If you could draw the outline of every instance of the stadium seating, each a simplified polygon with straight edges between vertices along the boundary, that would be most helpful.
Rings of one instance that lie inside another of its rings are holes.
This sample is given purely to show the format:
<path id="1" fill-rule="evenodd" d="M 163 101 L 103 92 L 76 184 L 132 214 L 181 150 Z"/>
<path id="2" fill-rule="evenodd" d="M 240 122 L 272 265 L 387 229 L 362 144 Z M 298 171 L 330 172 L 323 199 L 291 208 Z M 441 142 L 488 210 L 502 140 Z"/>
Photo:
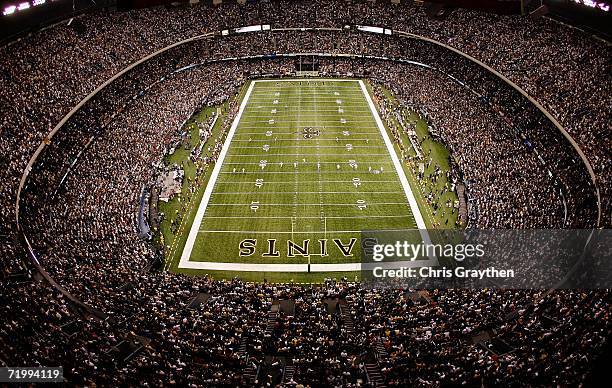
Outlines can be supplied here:
<path id="1" fill-rule="evenodd" d="M 213 280 L 147 270 L 149 263 L 161 254 L 136 235 L 134 224 L 141 188 L 153 180 L 165 146 L 175 140 L 183 123 L 199 108 L 228 101 L 250 77 L 295 74 L 296 62 L 277 54 L 349 54 L 354 57 L 319 57 L 322 74 L 361 75 L 393 91 L 402 103 L 426 115 L 444 137 L 468 184 L 470 226 L 481 228 L 588 228 L 610 225 L 609 97 L 610 93 L 609 47 L 577 31 L 547 19 L 534 20 L 457 11 L 444 20 L 431 20 L 415 5 L 383 2 L 268 1 L 241 5 L 223 3 L 220 7 L 156 8 L 121 13 L 106 11 L 81 16 L 82 35 L 60 24 L 0 48 L 0 238 L 0 300 L 0 316 L 7 322 L 0 327 L 0 364 L 63 365 L 67 382 L 77 385 L 255 385 L 273 385 L 356 386 L 360 380 L 395 385 L 466 385 L 577 384 L 587 379 L 593 356 L 602 351 L 610 332 L 608 291 L 433 290 L 416 298 L 411 290 L 365 290 L 346 280 L 308 287 Z M 388 36 L 341 29 L 348 23 L 387 27 L 421 35 L 460 50 L 502 73 L 542 105 L 573 137 L 594 169 L 598 193 L 576 151 L 554 125 L 531 101 L 481 66 L 435 43 L 396 34 Z M 47 141 L 46 136 L 83 98 L 127 66 L 179 40 L 222 29 L 261 23 L 293 30 L 210 37 L 175 47 L 120 76 L 88 101 Z M 49 143 L 31 169 L 19 203 L 20 231 L 15 226 L 17 192 L 28 161 L 42 142 Z M 137 343 L 142 337 L 150 341 L 128 360 L 117 356 L 125 343 Z M 517 134 L 522 134 L 540 151 L 541 160 L 527 151 Z M 40 279 L 32 264 L 40 265 L 61 288 Z M 273 311 L 283 301 L 291 301 L 295 312 Z M 235 104 L 221 125 L 227 131 L 237 110 Z M 195 309 L 188 306 L 201 293 L 207 300 Z M 72 302 L 63 290 L 94 309 Z M 268 58 L 223 59 L 264 55 Z M 36 260 L 28 257 L 28 243 Z M 336 30 L 299 30 L 304 27 Z"/>

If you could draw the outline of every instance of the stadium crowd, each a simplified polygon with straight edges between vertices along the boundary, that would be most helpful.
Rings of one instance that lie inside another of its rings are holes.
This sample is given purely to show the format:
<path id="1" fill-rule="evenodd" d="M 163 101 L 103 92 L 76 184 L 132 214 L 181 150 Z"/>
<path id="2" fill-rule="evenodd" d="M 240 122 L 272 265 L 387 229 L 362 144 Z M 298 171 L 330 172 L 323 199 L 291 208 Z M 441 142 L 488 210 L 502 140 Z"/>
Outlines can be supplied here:
<path id="1" fill-rule="evenodd" d="M 66 25 L 58 25 L 3 47 L 0 52 L 2 70 L 0 79 L 3 123 L 2 150 L 20 150 L 16 152 L 3 152 L 2 165 L 7 167 L 1 190 L 5 206 L 14 200 L 18 177 L 31 153 L 22 151 L 36 148 L 49 131 L 78 101 L 115 73 L 152 52 L 178 40 L 227 28 L 265 23 L 275 27 L 307 27 L 342 28 L 347 24 L 383 26 L 400 31 L 412 32 L 432 38 L 463 51 L 499 70 L 543 104 L 577 140 L 595 170 L 602 198 L 604 224 L 610 224 L 608 137 L 610 81 L 609 64 L 610 46 L 593 39 L 581 32 L 547 19 L 531 19 L 512 16 L 498 16 L 458 10 L 444 20 L 428 19 L 420 8 L 408 2 L 393 5 L 386 1 L 335 3 L 314 0 L 309 2 L 277 1 L 262 1 L 241 5 L 227 1 L 217 7 L 195 6 L 168 9 L 161 7 L 121 13 L 104 10 L 77 19 L 85 27 L 80 33 Z M 356 40 L 353 46 L 366 53 L 382 45 L 373 37 Z M 325 39 L 301 39 L 297 47 L 319 47 Z M 241 53 L 230 45 L 222 51 L 207 49 L 203 53 L 214 56 L 227 51 L 233 56 Z M 275 39 L 276 47 L 268 52 L 280 52 L 291 39 Z M 344 44 L 329 42 L 334 51 L 344 51 Z M 10 210 L 2 216 L 11 221 L 13 214 Z M 164 34 L 158 33 L 158 27 L 164 25 Z M 254 44 L 249 48 L 256 51 L 260 45 Z"/>
<path id="2" fill-rule="evenodd" d="M 406 4 L 351 2 L 339 8 L 334 2 L 264 2 L 215 7 L 158 8 L 122 13 L 102 11 L 78 19 L 87 28 L 80 33 L 63 24 L 0 48 L 0 111 L 2 118 L 0 137 L 0 252 L 1 256 L 0 315 L 7 319 L 0 331 L 0 361 L 28 365 L 64 365 L 66 378 L 76 385 L 200 384 L 223 385 L 254 384 L 250 376 L 258 377 L 258 384 L 373 385 L 373 371 L 388 385 L 422 385 L 541 382 L 549 385 L 578 383 L 587 378 L 593 356 L 602 350 L 610 334 L 609 295 L 603 291 L 566 291 L 440 290 L 415 301 L 407 290 L 366 290 L 348 282 L 332 282 L 312 288 L 223 281 L 146 271 L 160 253 L 136 235 L 133 224 L 141 188 L 152 183 L 166 147 L 188 118 L 202 107 L 233 100 L 246 79 L 266 74 L 292 74 L 301 65 L 291 58 L 222 61 L 202 64 L 202 58 L 217 59 L 275 53 L 318 52 L 412 59 L 431 65 L 433 69 L 384 59 L 358 58 L 317 59 L 323 74 L 363 75 L 392 91 L 404 105 L 423 114 L 436 128 L 455 157 L 469 188 L 471 226 L 486 228 L 550 228 L 595 226 L 595 207 L 587 176 L 574 151 L 544 116 L 513 89 L 473 64 L 417 40 L 347 31 L 279 31 L 206 39 L 165 53 L 125 73 L 88 102 L 47 142 L 46 135 L 83 97 L 131 63 L 177 40 L 223 28 L 263 23 L 278 27 L 342 27 L 347 23 L 382 25 L 428 36 L 460 49 L 499 70 L 541 102 L 577 140 L 594 168 L 602 197 L 604 224 L 608 226 L 610 177 L 609 132 L 609 49 L 556 22 L 455 12 L 446 21 L 427 20 L 421 10 Z M 96 310 L 85 310 L 33 272 L 14 227 L 16 191 L 28 160 L 42 141 L 49 143 L 33 168 L 21 198 L 20 220 L 41 266 L 67 291 Z M 143 349 L 125 363 L 114 354 L 125 343 L 143 344 Z M 294 301 L 296 311 L 268 315 L 279 301 Z M 205 303 L 192 309 L 188 306 L 199 293 L 209 295 Z M 331 299 L 343 300 L 343 312 L 325 303 Z M 475 343 L 474 335 L 487 331 L 490 340 Z M 236 109 L 231 109 L 222 126 L 227 131 Z M 224 133 L 209 142 L 223 144 Z"/>
<path id="3" fill-rule="evenodd" d="M 250 385 L 372 386 L 373 366 L 377 369 L 388 386 L 423 386 L 457 384 L 472 386 L 491 385 L 521 385 L 526 381 L 546 385 L 574 385 L 586 380 L 596 358 L 603 350 L 611 329 L 609 320 L 610 306 L 606 291 L 560 291 L 474 290 L 462 289 L 433 291 L 424 296 L 410 290 L 365 290 L 357 284 L 330 281 L 321 286 L 312 287 L 220 281 L 167 274 L 144 277 L 134 290 L 142 297 L 143 304 L 128 311 L 134 317 L 125 320 L 82 318 L 64 299 L 42 283 L 29 283 L 29 297 L 3 292 L 2 313 L 10 317 L 2 328 L 2 359 L 25 365 L 63 365 L 66 378 L 76 385 L 168 385 Z M 147 338 L 146 345 L 129 360 L 123 361 L 114 355 L 114 347 L 140 337 Z M 271 322 L 268 317 L 273 306 L 282 301 L 293 301 L 295 311 L 279 313 Z M 209 299 L 195 307 L 190 307 L 195 295 L 206 293 Z M 346 313 L 327 305 L 331 301 L 344 302 Z"/>

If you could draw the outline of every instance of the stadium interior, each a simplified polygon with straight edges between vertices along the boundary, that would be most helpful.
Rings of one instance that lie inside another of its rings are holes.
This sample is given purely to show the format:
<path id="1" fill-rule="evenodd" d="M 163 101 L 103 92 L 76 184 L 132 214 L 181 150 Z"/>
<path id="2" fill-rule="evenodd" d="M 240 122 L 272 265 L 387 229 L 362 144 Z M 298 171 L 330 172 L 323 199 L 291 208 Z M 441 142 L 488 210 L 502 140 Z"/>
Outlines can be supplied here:
<path id="1" fill-rule="evenodd" d="M 0 55 L 0 367 L 63 367 L 57 382 L 69 386 L 309 387 L 476 386 L 599 386 L 607 375 L 611 349 L 612 189 L 612 14 L 610 1 L 330 0 L 251 0 L 127 1 L 1 0 Z M 561 243 L 540 236 L 534 253 L 491 258 L 487 265 L 511 268 L 530 277 L 467 283 L 365 284 L 362 245 L 346 243 L 366 231 L 393 231 L 416 228 L 424 242 L 442 232 L 547 230 L 550 237 L 578 231 L 580 242 L 566 240 L 580 259 L 568 259 L 550 246 Z M 44 380 L 6 379 L 0 370 L 0 385 Z"/>

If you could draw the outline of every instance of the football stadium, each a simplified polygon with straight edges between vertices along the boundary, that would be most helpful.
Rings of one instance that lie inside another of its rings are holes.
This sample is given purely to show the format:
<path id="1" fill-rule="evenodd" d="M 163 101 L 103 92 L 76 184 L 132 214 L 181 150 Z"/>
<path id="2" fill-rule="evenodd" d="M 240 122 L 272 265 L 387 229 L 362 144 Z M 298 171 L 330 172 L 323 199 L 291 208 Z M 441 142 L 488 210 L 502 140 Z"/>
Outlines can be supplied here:
<path id="1" fill-rule="evenodd" d="M 612 217 L 612 2 L 601 0 L 140 0 L 0 0 L 0 328 L 0 386 L 201 387 L 603 387 L 611 355 Z"/>

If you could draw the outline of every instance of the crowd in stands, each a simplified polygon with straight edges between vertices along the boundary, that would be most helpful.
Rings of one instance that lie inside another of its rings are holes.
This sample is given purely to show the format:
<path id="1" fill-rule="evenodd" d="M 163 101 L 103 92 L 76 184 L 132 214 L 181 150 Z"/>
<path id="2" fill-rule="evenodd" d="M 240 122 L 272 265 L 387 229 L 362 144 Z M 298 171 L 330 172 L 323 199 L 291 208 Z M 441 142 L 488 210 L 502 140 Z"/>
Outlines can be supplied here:
<path id="1" fill-rule="evenodd" d="M 479 215 L 475 224 L 484 229 L 496 227 L 514 228 L 543 226 L 558 227 L 563 226 L 563 202 L 551 183 L 543 184 L 543 170 L 532 153 L 511 134 L 508 124 L 504 122 L 498 113 L 479 102 L 478 97 L 447 77 L 434 74 L 429 70 L 408 65 L 382 66 L 374 64 L 371 69 L 380 69 L 374 74 L 387 85 L 391 86 L 397 95 L 404 97 L 410 105 L 424 108 L 428 119 L 437 126 L 450 151 L 457 159 L 465 180 L 469 182 L 470 197 Z M 521 174 L 516 174 L 517 166 L 521 166 Z M 520 216 L 529 212 L 529 219 Z M 379 72 L 384 68 L 387 72 Z"/>
<path id="2" fill-rule="evenodd" d="M 601 291 L 565 291 L 439 290 L 414 302 L 406 290 L 364 290 L 354 283 L 337 282 L 310 288 L 219 281 L 145 270 L 160 253 L 137 236 L 133 227 L 141 187 L 152 183 L 166 147 L 194 111 L 233 100 L 246 79 L 266 74 L 291 74 L 301 66 L 292 58 L 278 58 L 201 63 L 214 59 L 286 52 L 350 54 L 417 60 L 434 68 L 373 58 L 329 58 L 317 60 L 321 73 L 363 75 L 392 91 L 402 104 L 421 113 L 439 131 L 469 186 L 470 226 L 485 228 L 551 228 L 596 226 L 596 206 L 588 175 L 575 152 L 543 114 L 515 90 L 468 61 L 416 40 L 347 31 L 278 31 L 210 38 L 171 50 L 125 73 L 90 100 L 61 128 L 37 160 L 22 194 L 20 220 L 40 264 L 64 289 L 101 313 L 87 312 L 31 271 L 21 238 L 14 227 L 16 194 L 27 162 L 52 129 L 85 96 L 128 65 L 180 39 L 225 28 L 266 22 L 274 27 L 316 27 L 339 28 L 352 23 L 383 26 L 428 36 L 464 51 L 505 74 L 548 109 L 579 144 L 595 171 L 603 205 L 603 225 L 610 224 L 609 92 L 609 47 L 557 22 L 456 12 L 446 20 L 429 20 L 418 7 L 378 2 L 314 2 L 263 1 L 242 5 L 224 4 L 218 7 L 157 8 L 121 13 L 102 11 L 80 17 L 84 33 L 61 24 L 0 48 L 0 255 L 5 259 L 0 266 L 0 314 L 7 322 L 0 329 L 0 364 L 64 365 L 67 379 L 77 385 L 165 384 L 202 385 L 266 384 L 351 386 L 373 384 L 372 372 L 380 373 L 386 385 L 485 384 L 540 382 L 550 385 L 583 382 L 610 332 L 608 292 Z M 143 337 L 146 343 L 133 359 L 123 362 L 112 353 L 124 341 L 136 343 Z M 489 343 L 504 344 L 514 351 L 502 352 L 471 340 L 480 331 L 494 332 Z M 236 111 L 235 103 L 224 121 L 222 133 L 209 144 L 218 151 Z M 270 310 L 281 301 L 292 301 L 294 312 L 279 311 L 270 321 Z M 206 302 L 195 308 L 187 308 L 194 295 L 208 294 Z M 333 308 L 325 301 L 335 298 L 343 303 Z"/>
<path id="3" fill-rule="evenodd" d="M 606 339 L 611 333 L 608 291 L 527 291 L 486 289 L 481 291 L 463 289 L 432 291 L 424 295 L 412 290 L 365 290 L 357 284 L 330 281 L 324 285 L 312 287 L 220 281 L 167 274 L 142 277 L 134 291 L 144 298 L 141 306 L 130 309 L 131 319 L 101 321 L 97 318 L 83 318 L 60 296 L 42 283 L 28 283 L 28 297 L 3 291 L 1 310 L 8 319 L 0 330 L 2 361 L 26 365 L 63 365 L 66 378 L 76 385 L 138 385 L 145 382 L 152 386 L 175 384 L 186 386 L 217 385 L 284 386 L 373 386 L 370 379 L 375 368 L 388 386 L 468 385 L 473 386 L 538 384 L 547 385 L 576 385 L 588 379 L 593 364 L 605 349 Z M 113 356 L 113 347 L 139 337 L 147 337 L 147 344 L 134 357 L 124 362 Z M 274 306 L 287 301 L 294 303 L 294 309 L 269 316 Z M 196 295 L 207 294 L 207 299 L 195 307 L 190 306 Z"/>
<path id="4" fill-rule="evenodd" d="M 466 52 L 503 73 L 543 104 L 560 122 L 580 144 L 595 170 L 602 196 L 605 224 L 609 224 L 609 162 L 606 131 L 610 120 L 609 99 L 611 83 L 609 69 L 610 46 L 581 32 L 547 19 L 531 19 L 514 16 L 497 16 L 457 10 L 444 20 L 428 19 L 423 10 L 409 2 L 394 4 L 384 1 L 354 1 L 338 5 L 334 2 L 258 1 L 240 6 L 234 2 L 225 2 L 217 7 L 197 6 L 168 9 L 163 7 L 120 13 L 104 10 L 79 18 L 85 30 L 80 33 L 66 25 L 59 25 L 28 37 L 1 49 L 2 63 L 0 82 L 3 124 L 2 150 L 21 150 L 10 153 L 11 157 L 2 159 L 7 175 L 2 184 L 3 201 L 11 203 L 15 196 L 16 181 L 31 153 L 21 151 L 35 148 L 55 124 L 82 98 L 115 73 L 152 52 L 178 40 L 226 28 L 264 23 L 277 27 L 312 27 L 341 28 L 348 24 L 360 24 L 386 27 L 427 36 Z M 354 46 L 365 52 L 381 44 L 368 42 L 368 37 L 355 41 Z M 300 42 L 305 47 L 321 43 L 326 38 L 305 39 Z M 271 51 L 281 52 L 289 39 L 274 39 L 278 46 Z M 336 51 L 343 51 L 344 44 L 330 42 Z M 206 50 L 204 54 L 218 55 L 216 50 Z M 225 51 L 238 55 L 231 45 Z M 164 26 L 164 34 L 158 33 L 159 26 Z M 10 220 L 12 214 L 10 210 L 5 216 Z"/>

